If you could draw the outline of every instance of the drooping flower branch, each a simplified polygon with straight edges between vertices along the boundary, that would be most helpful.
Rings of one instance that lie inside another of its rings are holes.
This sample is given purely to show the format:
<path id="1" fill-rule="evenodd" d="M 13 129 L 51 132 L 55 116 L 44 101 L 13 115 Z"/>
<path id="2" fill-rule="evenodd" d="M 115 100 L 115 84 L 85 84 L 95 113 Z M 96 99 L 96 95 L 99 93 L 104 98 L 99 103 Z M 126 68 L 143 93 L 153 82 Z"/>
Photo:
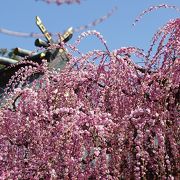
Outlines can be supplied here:
<path id="1" fill-rule="evenodd" d="M 56 3 L 57 5 L 68 4 L 79 3 L 82 1 L 80 0 L 35 0 L 37 1 L 41 1 L 45 2 L 49 4 L 52 3 Z"/>
<path id="2" fill-rule="evenodd" d="M 116 5 L 115 7 L 114 7 L 108 12 L 107 13 L 107 14 L 97 19 L 92 22 L 88 23 L 87 25 L 83 25 L 75 28 L 74 31 L 74 32 L 78 32 L 88 29 L 97 25 L 104 22 L 105 21 L 114 14 L 117 9 Z M 0 33 L 1 33 L 12 36 L 23 37 L 30 37 L 34 38 L 43 37 L 43 35 L 41 34 L 36 33 L 32 32 L 31 33 L 27 32 L 20 32 L 12 30 L 10 30 L 6 28 L 0 28 Z M 56 36 L 60 33 L 59 32 L 57 33 L 50 33 L 51 35 Z"/>
<path id="3" fill-rule="evenodd" d="M 173 9 L 177 11 L 178 12 L 180 12 L 180 10 L 177 6 L 164 4 L 162 4 L 160 5 L 152 6 L 145 10 L 137 17 L 136 18 L 134 23 L 132 24 L 134 25 L 141 20 L 142 17 L 147 14 L 155 10 L 157 10 L 161 8 Z"/>

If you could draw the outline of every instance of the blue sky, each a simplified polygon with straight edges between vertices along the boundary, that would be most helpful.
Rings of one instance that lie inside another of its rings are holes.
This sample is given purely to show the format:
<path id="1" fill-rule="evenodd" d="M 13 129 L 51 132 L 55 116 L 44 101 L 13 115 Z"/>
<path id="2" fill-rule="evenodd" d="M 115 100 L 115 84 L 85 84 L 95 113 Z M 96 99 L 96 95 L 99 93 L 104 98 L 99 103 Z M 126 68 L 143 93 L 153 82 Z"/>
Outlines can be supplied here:
<path id="1" fill-rule="evenodd" d="M 35 26 L 35 17 L 36 15 L 40 16 L 45 25 L 50 32 L 63 32 L 67 28 L 71 26 L 76 28 L 76 27 L 87 24 L 95 19 L 104 15 L 113 7 L 117 5 L 118 9 L 108 20 L 92 28 L 100 32 L 106 40 L 108 45 L 111 50 L 127 46 L 135 46 L 147 50 L 150 43 L 151 38 L 158 28 L 162 26 L 170 19 L 179 17 L 179 13 L 171 9 L 162 9 L 153 12 L 143 17 L 143 18 L 134 28 L 132 25 L 136 17 L 145 9 L 153 5 L 166 4 L 175 5 L 180 8 L 180 0 L 83 0 L 81 4 L 66 5 L 58 6 L 54 4 L 49 5 L 41 1 L 29 0 L 1 0 L 0 21 L 0 28 L 5 28 L 16 31 L 27 32 L 35 32 L 39 33 L 39 29 Z M 19 47 L 33 50 L 35 49 L 34 42 L 35 39 L 10 36 L 0 33 L 0 48 L 6 48 L 10 49 L 15 47 Z M 94 38 L 88 38 L 82 41 L 80 48 L 80 50 L 84 52 L 95 49 L 103 49 L 104 47 Z M 76 39 L 79 33 L 75 33 L 72 40 L 69 42 L 73 43 Z"/>

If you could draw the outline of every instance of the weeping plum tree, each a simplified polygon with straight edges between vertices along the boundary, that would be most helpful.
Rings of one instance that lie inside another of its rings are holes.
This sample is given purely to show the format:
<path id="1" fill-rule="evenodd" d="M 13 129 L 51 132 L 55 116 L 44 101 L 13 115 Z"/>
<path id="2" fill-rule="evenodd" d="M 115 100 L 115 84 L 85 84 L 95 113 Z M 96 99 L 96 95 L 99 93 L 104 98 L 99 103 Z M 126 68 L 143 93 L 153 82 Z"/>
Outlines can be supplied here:
<path id="1" fill-rule="evenodd" d="M 94 179 L 179 179 L 179 135 L 180 69 L 180 19 L 178 18 L 170 21 L 155 34 L 149 50 L 146 54 L 140 49 L 134 47 L 120 48 L 111 52 L 102 36 L 97 31 L 88 31 L 81 34 L 74 45 L 60 44 L 65 48 L 69 48 L 70 63 L 60 72 L 48 70 L 46 60 L 41 65 L 33 64 L 19 70 L 10 82 L 11 86 L 6 90 L 8 94 L 6 102 L 0 109 L 0 179 Z M 78 46 L 82 39 L 92 35 L 96 36 L 105 47 L 106 51 L 96 50 L 83 54 L 78 51 Z M 29 75 L 38 72 L 43 72 L 44 76 L 39 80 L 35 81 L 31 86 L 24 88 L 14 88 L 16 83 L 24 83 Z M 131 53 L 144 61 L 145 65 L 141 67 L 134 63 Z M 78 52 L 80 56 L 75 56 L 73 52 Z"/>

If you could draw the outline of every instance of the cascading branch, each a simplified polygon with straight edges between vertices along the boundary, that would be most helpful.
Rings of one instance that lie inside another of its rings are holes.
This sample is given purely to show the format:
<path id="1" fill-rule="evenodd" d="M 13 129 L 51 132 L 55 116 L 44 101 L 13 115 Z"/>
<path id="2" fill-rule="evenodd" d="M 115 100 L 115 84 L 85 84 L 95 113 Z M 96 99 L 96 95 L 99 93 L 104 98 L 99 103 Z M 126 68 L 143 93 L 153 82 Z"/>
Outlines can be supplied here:
<path id="1" fill-rule="evenodd" d="M 0 178 L 6 179 L 102 179 L 178 179 L 180 170 L 179 157 L 179 143 L 180 80 L 180 43 L 179 39 L 180 35 L 180 19 L 178 18 L 169 22 L 156 33 L 147 55 L 140 49 L 133 47 L 121 48 L 110 52 L 106 43 L 102 36 L 97 31 L 90 31 L 82 33 L 74 45 L 63 44 L 69 49 L 70 62 L 61 72 L 49 71 L 46 63 L 37 66 L 34 70 L 44 72 L 44 76 L 38 82 L 34 82 L 30 87 L 13 89 L 8 95 L 7 103 L 0 110 Z M 78 45 L 82 39 L 90 35 L 96 35 L 105 46 L 105 50 L 95 50 L 82 55 L 78 50 Z M 14 81 L 17 75 L 22 84 L 26 79 L 25 74 L 33 73 L 33 69 L 31 66 L 26 69 L 21 69 L 24 75 L 22 79 L 20 70 L 13 78 Z M 137 66 L 131 57 L 131 54 L 143 59 L 145 63 L 145 67 Z M 152 49 L 156 47 L 156 52 L 152 56 Z M 78 57 L 73 54 L 80 53 Z"/>
<path id="2" fill-rule="evenodd" d="M 116 7 L 118 6 L 114 6 L 113 8 L 104 15 L 101 17 L 100 17 L 89 23 L 88 24 L 79 26 L 74 29 L 74 32 L 78 32 L 86 30 L 95 26 L 101 23 L 102 23 L 113 15 L 118 8 Z M 20 32 L 11 30 L 4 28 L 0 28 L 0 33 L 12 36 L 22 37 L 26 37 L 37 38 L 42 37 L 42 34 L 38 34 L 33 32 Z M 59 32 L 57 33 L 51 33 L 51 35 L 55 36 L 59 36 Z M 3 54 L 3 49 L 0 49 L 0 54 Z"/>

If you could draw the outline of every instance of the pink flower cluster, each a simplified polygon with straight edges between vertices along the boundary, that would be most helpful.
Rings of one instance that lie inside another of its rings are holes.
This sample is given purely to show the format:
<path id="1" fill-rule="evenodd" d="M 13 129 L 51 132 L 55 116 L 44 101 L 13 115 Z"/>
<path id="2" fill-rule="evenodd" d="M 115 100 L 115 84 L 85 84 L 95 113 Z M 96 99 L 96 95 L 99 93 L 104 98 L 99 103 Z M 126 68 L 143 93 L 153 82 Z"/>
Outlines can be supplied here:
<path id="1" fill-rule="evenodd" d="M 109 179 L 178 179 L 179 167 L 179 133 L 180 71 L 180 27 L 180 18 L 171 21 L 155 34 L 152 45 L 146 55 L 142 50 L 133 47 L 121 48 L 110 52 L 102 36 L 97 31 L 89 31 L 81 35 L 75 45 L 68 45 L 70 61 L 62 71 L 49 71 L 45 62 L 41 65 L 28 66 L 17 73 L 11 81 L 15 86 L 7 88 L 8 97 L 0 110 L 0 179 L 78 179 L 82 180 Z M 89 35 L 96 35 L 105 46 L 105 51 L 96 50 L 77 56 L 72 55 L 74 51 L 78 52 L 78 42 Z M 40 79 L 25 88 L 17 87 L 17 83 L 24 84 L 29 75 L 37 72 L 45 73 Z M 142 67 L 134 63 L 131 54 L 135 55 L 145 61 L 145 66 Z M 157 48 L 156 53 L 152 55 L 152 48 Z"/>

